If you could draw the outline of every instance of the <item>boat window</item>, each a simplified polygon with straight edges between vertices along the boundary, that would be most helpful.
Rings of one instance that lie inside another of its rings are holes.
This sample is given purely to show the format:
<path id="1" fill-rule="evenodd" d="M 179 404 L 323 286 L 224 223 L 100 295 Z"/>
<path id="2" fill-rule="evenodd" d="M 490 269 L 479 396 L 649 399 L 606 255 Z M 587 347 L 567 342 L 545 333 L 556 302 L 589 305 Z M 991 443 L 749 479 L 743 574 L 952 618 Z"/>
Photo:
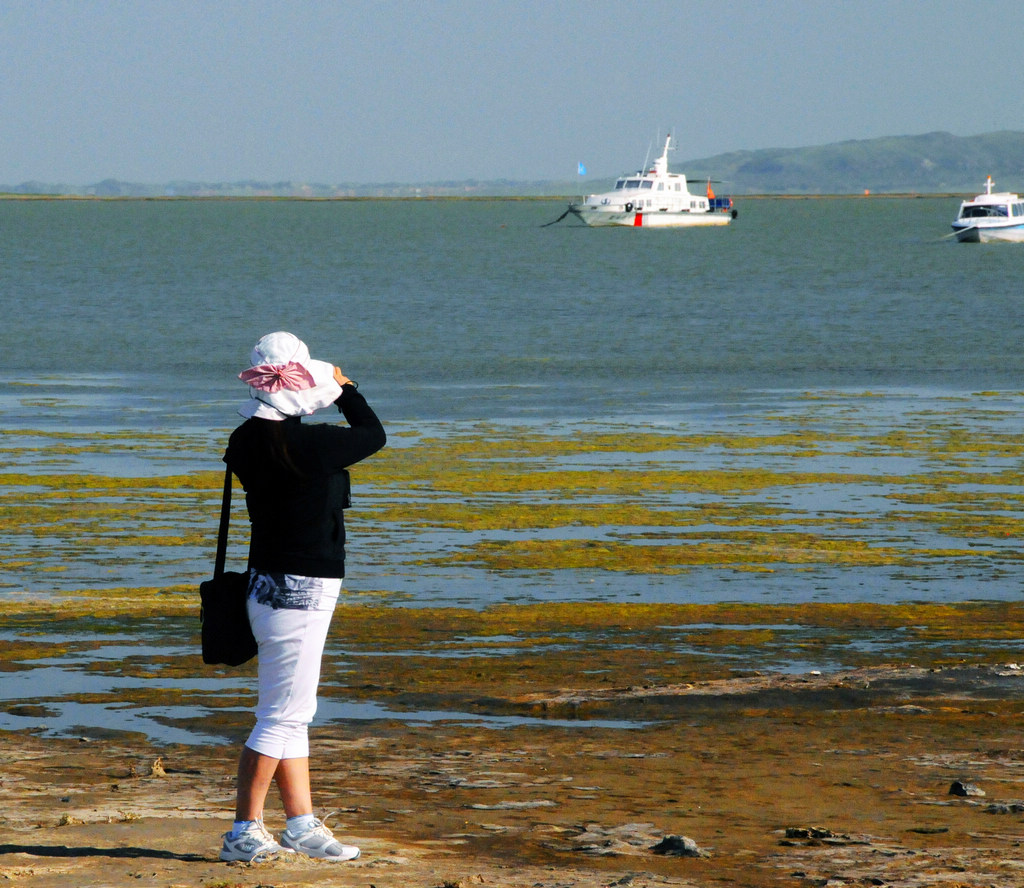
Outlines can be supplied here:
<path id="1" fill-rule="evenodd" d="M 681 190 L 681 184 L 677 182 L 676 184 L 675 182 L 675 191 L 677 191 L 677 192 Z"/>
<path id="2" fill-rule="evenodd" d="M 647 180 L 642 183 L 641 188 L 647 190 L 652 189 L 654 182 Z"/>
<path id="3" fill-rule="evenodd" d="M 1015 203 L 1013 206 L 1013 216 L 1024 216 L 1024 203 Z"/>
<path id="4" fill-rule="evenodd" d="M 961 218 L 1006 217 L 1008 213 L 1006 205 L 968 205 L 962 207 Z"/>
<path id="5" fill-rule="evenodd" d="M 660 191 L 664 190 L 664 183 L 659 182 L 657 190 Z"/>
<path id="6" fill-rule="evenodd" d="M 621 179 L 617 181 L 615 185 L 615 189 L 618 190 L 623 188 L 625 184 L 625 180 Z"/>
<path id="7" fill-rule="evenodd" d="M 639 180 L 631 179 L 626 182 L 626 188 L 639 188 L 640 183 Z"/>

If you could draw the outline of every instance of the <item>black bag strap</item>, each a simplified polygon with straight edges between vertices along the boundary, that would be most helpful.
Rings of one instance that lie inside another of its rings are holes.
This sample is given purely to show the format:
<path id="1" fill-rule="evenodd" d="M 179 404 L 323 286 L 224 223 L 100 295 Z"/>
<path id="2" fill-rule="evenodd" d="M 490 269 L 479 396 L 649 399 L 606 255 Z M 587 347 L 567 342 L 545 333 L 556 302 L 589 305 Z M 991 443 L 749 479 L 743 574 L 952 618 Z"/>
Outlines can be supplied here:
<path id="1" fill-rule="evenodd" d="M 225 472 L 225 476 L 222 500 L 222 504 L 214 569 L 214 579 L 220 578 L 223 572 L 226 558 L 227 537 L 230 520 L 230 511 L 232 480 L 232 472 L 229 466 Z"/>

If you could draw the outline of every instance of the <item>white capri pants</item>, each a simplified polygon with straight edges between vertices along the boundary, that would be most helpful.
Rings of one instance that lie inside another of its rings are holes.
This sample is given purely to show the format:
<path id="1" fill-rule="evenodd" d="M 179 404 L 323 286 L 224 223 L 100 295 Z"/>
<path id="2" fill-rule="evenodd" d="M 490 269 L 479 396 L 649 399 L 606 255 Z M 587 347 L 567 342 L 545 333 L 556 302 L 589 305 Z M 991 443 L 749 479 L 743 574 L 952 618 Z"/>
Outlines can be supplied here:
<path id="1" fill-rule="evenodd" d="M 254 751 L 276 759 L 305 758 L 309 756 L 308 727 L 316 712 L 322 655 L 331 619 L 340 593 L 341 579 L 322 579 L 320 599 L 307 609 L 276 608 L 260 603 L 251 595 L 247 602 L 248 615 L 258 647 L 258 701 L 255 713 L 257 722 L 245 744 Z"/>

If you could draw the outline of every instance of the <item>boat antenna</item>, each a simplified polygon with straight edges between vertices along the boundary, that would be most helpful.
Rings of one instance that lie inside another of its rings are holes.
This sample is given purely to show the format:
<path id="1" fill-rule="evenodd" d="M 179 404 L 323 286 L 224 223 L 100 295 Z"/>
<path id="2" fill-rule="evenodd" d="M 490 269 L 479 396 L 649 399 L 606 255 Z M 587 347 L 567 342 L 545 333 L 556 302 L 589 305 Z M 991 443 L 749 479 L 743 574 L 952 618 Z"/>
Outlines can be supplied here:
<path id="1" fill-rule="evenodd" d="M 647 172 L 650 154 L 653 148 L 653 146 L 649 143 L 647 156 L 644 163 L 643 172 Z M 674 137 L 671 132 L 668 135 L 669 141 L 669 150 L 675 150 L 675 146 L 671 144 Z M 657 143 L 661 145 L 660 130 L 657 136 Z M 667 152 L 666 154 L 666 172 L 667 170 Z"/>

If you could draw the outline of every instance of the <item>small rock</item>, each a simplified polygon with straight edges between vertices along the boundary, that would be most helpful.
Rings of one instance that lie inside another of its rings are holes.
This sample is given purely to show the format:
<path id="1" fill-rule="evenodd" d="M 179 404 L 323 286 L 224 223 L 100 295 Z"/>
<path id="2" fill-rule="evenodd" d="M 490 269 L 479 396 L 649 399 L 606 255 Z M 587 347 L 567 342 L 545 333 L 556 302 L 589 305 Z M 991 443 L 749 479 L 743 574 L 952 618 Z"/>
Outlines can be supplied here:
<path id="1" fill-rule="evenodd" d="M 785 830 L 785 838 L 794 839 L 816 839 L 831 838 L 836 835 L 829 828 L 817 827 L 806 828 L 800 827 L 790 827 Z"/>
<path id="2" fill-rule="evenodd" d="M 949 794 L 962 797 L 982 797 L 987 794 L 976 785 L 959 780 L 955 780 L 950 787 Z"/>
<path id="3" fill-rule="evenodd" d="M 1024 803 L 1020 802 L 1012 802 L 1010 803 L 992 803 L 985 808 L 985 813 L 996 814 L 1013 814 L 1024 813 Z"/>
<path id="4" fill-rule="evenodd" d="M 670 835 L 665 837 L 649 849 L 654 853 L 669 856 L 694 857 L 706 857 L 711 856 L 699 847 L 693 839 L 683 836 Z"/>

